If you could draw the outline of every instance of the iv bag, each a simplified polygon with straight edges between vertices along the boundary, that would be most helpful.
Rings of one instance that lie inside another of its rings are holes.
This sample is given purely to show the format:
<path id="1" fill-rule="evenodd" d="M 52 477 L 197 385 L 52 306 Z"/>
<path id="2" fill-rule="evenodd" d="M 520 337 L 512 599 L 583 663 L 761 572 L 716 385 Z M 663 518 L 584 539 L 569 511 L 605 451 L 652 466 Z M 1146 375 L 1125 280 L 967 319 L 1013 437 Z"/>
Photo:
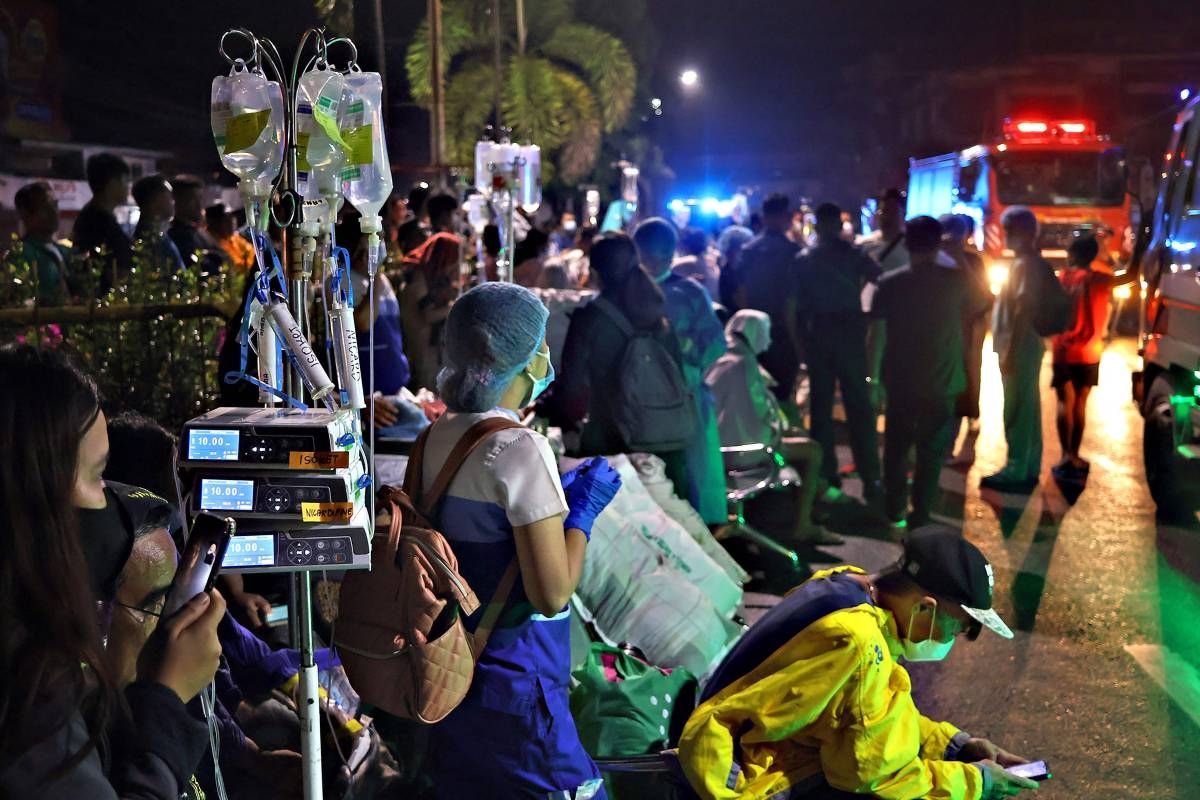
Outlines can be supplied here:
<path id="1" fill-rule="evenodd" d="M 531 214 L 537 211 L 541 203 L 541 168 L 540 147 L 536 145 L 527 145 L 520 148 L 520 155 L 522 162 L 520 170 L 519 197 L 520 206 L 526 213 Z"/>
<path id="2" fill-rule="evenodd" d="M 483 140 L 476 143 L 475 150 L 475 186 L 477 191 L 484 194 L 490 194 L 492 187 L 492 174 L 489 166 L 496 161 L 495 151 L 500 145 L 489 140 Z"/>
<path id="3" fill-rule="evenodd" d="M 341 136 L 338 120 L 342 110 L 345 81 L 342 74 L 328 68 L 311 70 L 302 75 L 297 87 L 296 107 L 297 190 L 306 200 L 339 193 L 341 189 L 341 172 L 346 160 L 346 146 Z"/>
<path id="4" fill-rule="evenodd" d="M 224 167 L 243 180 L 262 179 L 272 183 L 282 163 L 283 151 L 283 117 L 282 94 L 277 84 L 267 81 L 263 74 L 248 70 L 239 59 L 228 76 L 214 77 L 211 91 L 210 118 L 215 142 Z"/>
<path id="5" fill-rule="evenodd" d="M 490 221 L 490 215 L 486 198 L 480 194 L 471 194 L 466 201 L 467 221 L 477 235 L 481 235 Z"/>
<path id="6" fill-rule="evenodd" d="M 520 147 L 507 142 L 498 143 L 484 140 L 476 143 L 475 155 L 475 181 L 477 190 L 489 196 L 495 191 L 503 191 L 511 188 L 512 163 L 520 154 Z"/>
<path id="7" fill-rule="evenodd" d="M 348 151 L 345 167 L 342 172 L 343 192 L 363 218 L 376 217 L 392 191 L 393 185 L 381 112 L 382 82 L 378 72 L 352 72 L 345 77 L 345 92 L 346 104 L 342 111 L 340 130 Z"/>

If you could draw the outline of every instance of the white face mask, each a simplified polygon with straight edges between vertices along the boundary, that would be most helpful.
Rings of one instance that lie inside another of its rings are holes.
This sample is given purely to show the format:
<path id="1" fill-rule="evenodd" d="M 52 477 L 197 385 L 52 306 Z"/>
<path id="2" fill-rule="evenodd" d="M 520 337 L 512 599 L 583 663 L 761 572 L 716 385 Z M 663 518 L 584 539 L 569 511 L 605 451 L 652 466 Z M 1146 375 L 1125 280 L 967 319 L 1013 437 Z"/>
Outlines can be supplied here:
<path id="1" fill-rule="evenodd" d="M 914 642 L 905 636 L 901 638 L 904 658 L 910 662 L 921 662 L 940 661 L 946 658 L 953 646 L 954 642 L 953 636 L 949 641 L 939 642 L 933 638 L 933 629 L 936 624 L 936 615 L 937 607 L 935 602 L 933 607 L 930 634 L 930 638 L 919 642 Z M 911 634 L 918 609 L 914 607 L 910 615 L 908 630 Z"/>

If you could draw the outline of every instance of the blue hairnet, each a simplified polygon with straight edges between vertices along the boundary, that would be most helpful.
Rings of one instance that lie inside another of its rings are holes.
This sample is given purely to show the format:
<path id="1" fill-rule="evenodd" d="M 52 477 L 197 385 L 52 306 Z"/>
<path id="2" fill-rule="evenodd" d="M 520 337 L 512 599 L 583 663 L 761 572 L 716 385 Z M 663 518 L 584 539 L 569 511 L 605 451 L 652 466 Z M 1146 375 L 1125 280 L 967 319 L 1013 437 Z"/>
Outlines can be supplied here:
<path id="1" fill-rule="evenodd" d="M 548 311 L 539 298 L 527 289 L 514 284 L 493 282 L 483 284 L 468 291 L 453 304 L 445 325 L 443 348 L 443 367 L 436 378 L 439 394 L 450 410 L 457 412 L 483 412 L 494 408 L 513 379 L 530 361 L 544 340 Z"/>

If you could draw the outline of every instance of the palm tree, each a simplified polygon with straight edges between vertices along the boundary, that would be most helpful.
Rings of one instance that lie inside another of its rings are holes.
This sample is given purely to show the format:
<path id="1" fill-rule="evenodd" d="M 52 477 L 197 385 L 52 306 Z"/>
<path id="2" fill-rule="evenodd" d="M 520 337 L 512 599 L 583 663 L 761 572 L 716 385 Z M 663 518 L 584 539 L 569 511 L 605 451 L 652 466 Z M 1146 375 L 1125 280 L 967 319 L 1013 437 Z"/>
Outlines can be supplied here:
<path id="1" fill-rule="evenodd" d="M 495 67 L 493 34 L 482 10 L 493 4 L 473 0 L 443 0 L 441 59 L 446 80 L 444 97 L 447 157 L 452 163 L 469 164 L 473 159 L 473 148 L 485 125 L 495 120 L 495 101 L 498 96 L 502 120 L 513 129 L 513 140 L 540 144 L 559 180 L 572 183 L 593 171 L 603 136 L 619 130 L 627 121 L 636 89 L 636 68 L 628 50 L 618 38 L 593 26 L 573 21 L 572 0 L 517 0 L 515 14 L 501 16 L 504 23 L 499 75 Z M 428 109 L 432 101 L 429 28 L 427 19 L 419 27 L 405 57 L 407 74 L 415 101 Z"/>

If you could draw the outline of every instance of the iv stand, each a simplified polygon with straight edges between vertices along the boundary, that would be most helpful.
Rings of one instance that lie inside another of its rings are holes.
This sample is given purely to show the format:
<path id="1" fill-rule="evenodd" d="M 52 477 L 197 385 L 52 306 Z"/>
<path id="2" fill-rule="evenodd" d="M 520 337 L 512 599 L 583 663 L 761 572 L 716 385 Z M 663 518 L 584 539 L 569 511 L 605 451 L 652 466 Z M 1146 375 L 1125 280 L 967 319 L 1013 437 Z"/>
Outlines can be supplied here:
<path id="1" fill-rule="evenodd" d="M 352 61 L 357 61 L 357 51 L 352 41 L 343 37 L 326 40 L 324 29 L 311 28 L 302 35 L 293 60 L 290 77 L 285 73 L 279 51 L 270 39 L 260 38 L 244 28 L 228 30 L 221 38 L 220 54 L 232 65 L 233 61 L 225 52 L 224 43 L 227 36 L 238 35 L 252 44 L 254 54 L 249 64 L 257 64 L 261 61 L 270 66 L 280 84 L 286 106 L 284 129 L 286 148 L 285 162 L 278 185 L 281 197 L 290 200 L 291 210 L 288 220 L 284 223 L 284 270 L 288 288 L 288 307 L 300 327 L 308 334 L 307 308 L 311 268 L 305 269 L 301 248 L 300 224 L 303 220 L 303 204 L 296 194 L 298 163 L 298 146 L 295 135 L 297 110 L 295 99 L 302 56 L 310 40 L 314 41 L 318 51 L 309 63 L 319 60 L 328 63 L 328 47 L 337 44 L 346 44 L 355 52 Z M 304 767 L 304 800 L 323 800 L 323 790 L 318 680 L 318 671 L 314 657 L 312 613 L 311 576 L 307 570 L 290 575 L 291 608 L 295 611 L 289 618 L 291 641 L 300 652 L 299 695 L 299 714 L 301 725 L 301 748 Z M 285 390 L 293 397 L 303 400 L 305 391 L 300 371 L 288 359 L 284 372 Z"/>
<path id="2" fill-rule="evenodd" d="M 500 164 L 495 162 L 489 163 L 489 170 L 495 175 L 500 175 L 505 184 L 502 190 L 507 196 L 507 209 L 504 220 L 501 253 L 496 262 L 499 282 L 515 282 L 515 217 L 517 204 L 520 198 L 521 167 L 525 164 L 526 159 L 518 155 L 510 162 Z M 493 189 L 493 203 L 497 205 L 495 198 L 498 192 Z"/>

